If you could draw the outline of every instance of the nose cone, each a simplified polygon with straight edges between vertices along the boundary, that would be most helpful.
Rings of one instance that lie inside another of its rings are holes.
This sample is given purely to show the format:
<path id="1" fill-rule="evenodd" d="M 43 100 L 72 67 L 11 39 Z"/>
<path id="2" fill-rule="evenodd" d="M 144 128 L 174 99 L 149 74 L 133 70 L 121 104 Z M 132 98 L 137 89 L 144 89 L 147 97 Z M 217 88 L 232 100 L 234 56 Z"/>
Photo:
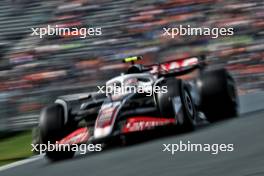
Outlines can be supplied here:
<path id="1" fill-rule="evenodd" d="M 110 135 L 112 131 L 112 127 L 110 126 L 106 126 L 108 127 L 100 128 L 95 128 L 94 133 L 94 138 L 97 139 L 109 136 Z"/>

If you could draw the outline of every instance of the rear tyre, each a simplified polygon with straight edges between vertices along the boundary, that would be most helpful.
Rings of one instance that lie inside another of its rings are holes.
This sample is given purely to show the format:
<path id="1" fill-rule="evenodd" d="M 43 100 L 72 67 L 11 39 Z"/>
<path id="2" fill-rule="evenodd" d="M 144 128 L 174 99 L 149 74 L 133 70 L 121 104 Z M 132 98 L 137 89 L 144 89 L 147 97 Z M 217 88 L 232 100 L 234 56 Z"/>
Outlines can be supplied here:
<path id="1" fill-rule="evenodd" d="M 64 111 L 63 107 L 59 104 L 52 104 L 42 110 L 40 118 L 40 122 L 39 127 L 40 125 L 40 136 L 42 143 L 48 145 L 48 143 L 53 144 L 60 140 L 64 137 L 71 132 L 70 128 L 65 126 L 64 123 Z M 46 157 L 52 161 L 56 161 L 71 158 L 73 157 L 75 152 L 73 151 L 57 151 L 53 150 L 55 151 L 46 151 Z"/>
<path id="2" fill-rule="evenodd" d="M 208 121 L 213 122 L 238 116 L 238 101 L 236 88 L 234 79 L 232 77 L 228 72 L 226 69 L 217 69 L 219 70 L 208 71 L 201 74 L 199 79 L 198 80 L 198 84 L 200 81 L 201 101 L 201 108 L 208 120 Z"/>
<path id="3" fill-rule="evenodd" d="M 166 86 L 168 91 L 166 92 L 168 93 L 161 93 L 157 94 L 156 98 L 157 104 L 162 116 L 165 117 L 171 117 L 169 118 L 175 117 L 177 120 L 177 124 L 181 126 L 184 131 L 191 131 L 195 129 L 196 121 L 196 109 L 189 91 L 187 87 L 183 82 L 184 81 L 173 78 L 168 78 L 161 82 L 159 86 Z"/>

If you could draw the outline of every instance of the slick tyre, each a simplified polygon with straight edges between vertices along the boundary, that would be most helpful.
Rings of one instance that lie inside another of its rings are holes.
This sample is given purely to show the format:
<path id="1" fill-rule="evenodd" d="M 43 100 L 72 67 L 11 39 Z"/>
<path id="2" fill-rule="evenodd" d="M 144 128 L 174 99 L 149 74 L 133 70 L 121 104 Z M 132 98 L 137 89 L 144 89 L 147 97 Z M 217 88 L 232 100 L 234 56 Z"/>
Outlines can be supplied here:
<path id="1" fill-rule="evenodd" d="M 42 143 L 47 145 L 48 143 L 53 144 L 54 144 L 65 136 L 71 132 L 69 128 L 64 125 L 64 111 L 63 107 L 59 104 L 52 104 L 42 110 L 40 118 L 40 125 L 39 123 L 40 131 L 40 136 Z M 57 151 L 53 150 L 55 151 L 46 151 L 46 157 L 52 161 L 64 160 L 65 159 L 71 158 L 73 157 L 75 152 L 73 151 Z"/>
<path id="2" fill-rule="evenodd" d="M 177 121 L 177 125 L 180 125 L 181 129 L 185 131 L 191 131 L 195 129 L 196 121 L 196 114 L 197 114 L 195 106 L 194 106 L 192 98 L 188 89 L 184 82 L 180 80 L 173 78 L 169 78 L 164 80 L 160 83 L 160 86 L 166 86 L 168 91 L 166 92 L 168 93 L 160 93 L 156 95 L 157 104 L 162 116 L 165 117 L 175 117 Z"/>
<path id="3" fill-rule="evenodd" d="M 199 80 L 198 78 L 198 82 L 200 82 L 201 104 L 201 108 L 207 118 L 210 122 L 215 122 L 221 120 L 230 118 L 235 117 L 238 115 L 238 101 L 236 88 L 234 79 L 232 77 L 228 72 L 226 69 L 217 69 L 219 70 L 208 71 L 201 74 Z"/>

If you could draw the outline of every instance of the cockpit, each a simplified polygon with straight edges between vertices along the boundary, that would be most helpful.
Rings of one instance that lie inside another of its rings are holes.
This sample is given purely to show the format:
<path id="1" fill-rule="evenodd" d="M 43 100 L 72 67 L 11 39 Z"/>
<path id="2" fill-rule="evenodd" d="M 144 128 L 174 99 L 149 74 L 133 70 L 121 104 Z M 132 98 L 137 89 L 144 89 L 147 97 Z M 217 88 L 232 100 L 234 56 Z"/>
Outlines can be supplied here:
<path id="1" fill-rule="evenodd" d="M 142 73 L 138 74 L 134 74 L 122 75 L 114 78 L 110 80 L 106 83 L 106 86 L 107 96 L 114 95 L 124 95 L 137 92 L 139 88 L 144 91 L 145 90 L 152 89 L 152 85 L 154 84 L 155 78 L 153 75 L 146 73 Z"/>

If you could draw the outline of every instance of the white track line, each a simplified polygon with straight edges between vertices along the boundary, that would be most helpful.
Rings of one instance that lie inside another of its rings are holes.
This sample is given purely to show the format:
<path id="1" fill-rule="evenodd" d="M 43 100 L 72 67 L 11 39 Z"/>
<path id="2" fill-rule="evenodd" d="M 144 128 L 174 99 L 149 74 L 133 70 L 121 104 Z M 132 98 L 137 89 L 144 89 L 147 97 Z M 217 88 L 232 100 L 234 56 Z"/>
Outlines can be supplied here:
<path id="1" fill-rule="evenodd" d="M 2 171 L 12 168 L 28 163 L 38 160 L 43 158 L 43 155 L 36 155 L 38 156 L 34 156 L 30 158 L 19 161 L 9 164 L 5 165 L 1 167 L 0 166 L 0 171 Z"/>

